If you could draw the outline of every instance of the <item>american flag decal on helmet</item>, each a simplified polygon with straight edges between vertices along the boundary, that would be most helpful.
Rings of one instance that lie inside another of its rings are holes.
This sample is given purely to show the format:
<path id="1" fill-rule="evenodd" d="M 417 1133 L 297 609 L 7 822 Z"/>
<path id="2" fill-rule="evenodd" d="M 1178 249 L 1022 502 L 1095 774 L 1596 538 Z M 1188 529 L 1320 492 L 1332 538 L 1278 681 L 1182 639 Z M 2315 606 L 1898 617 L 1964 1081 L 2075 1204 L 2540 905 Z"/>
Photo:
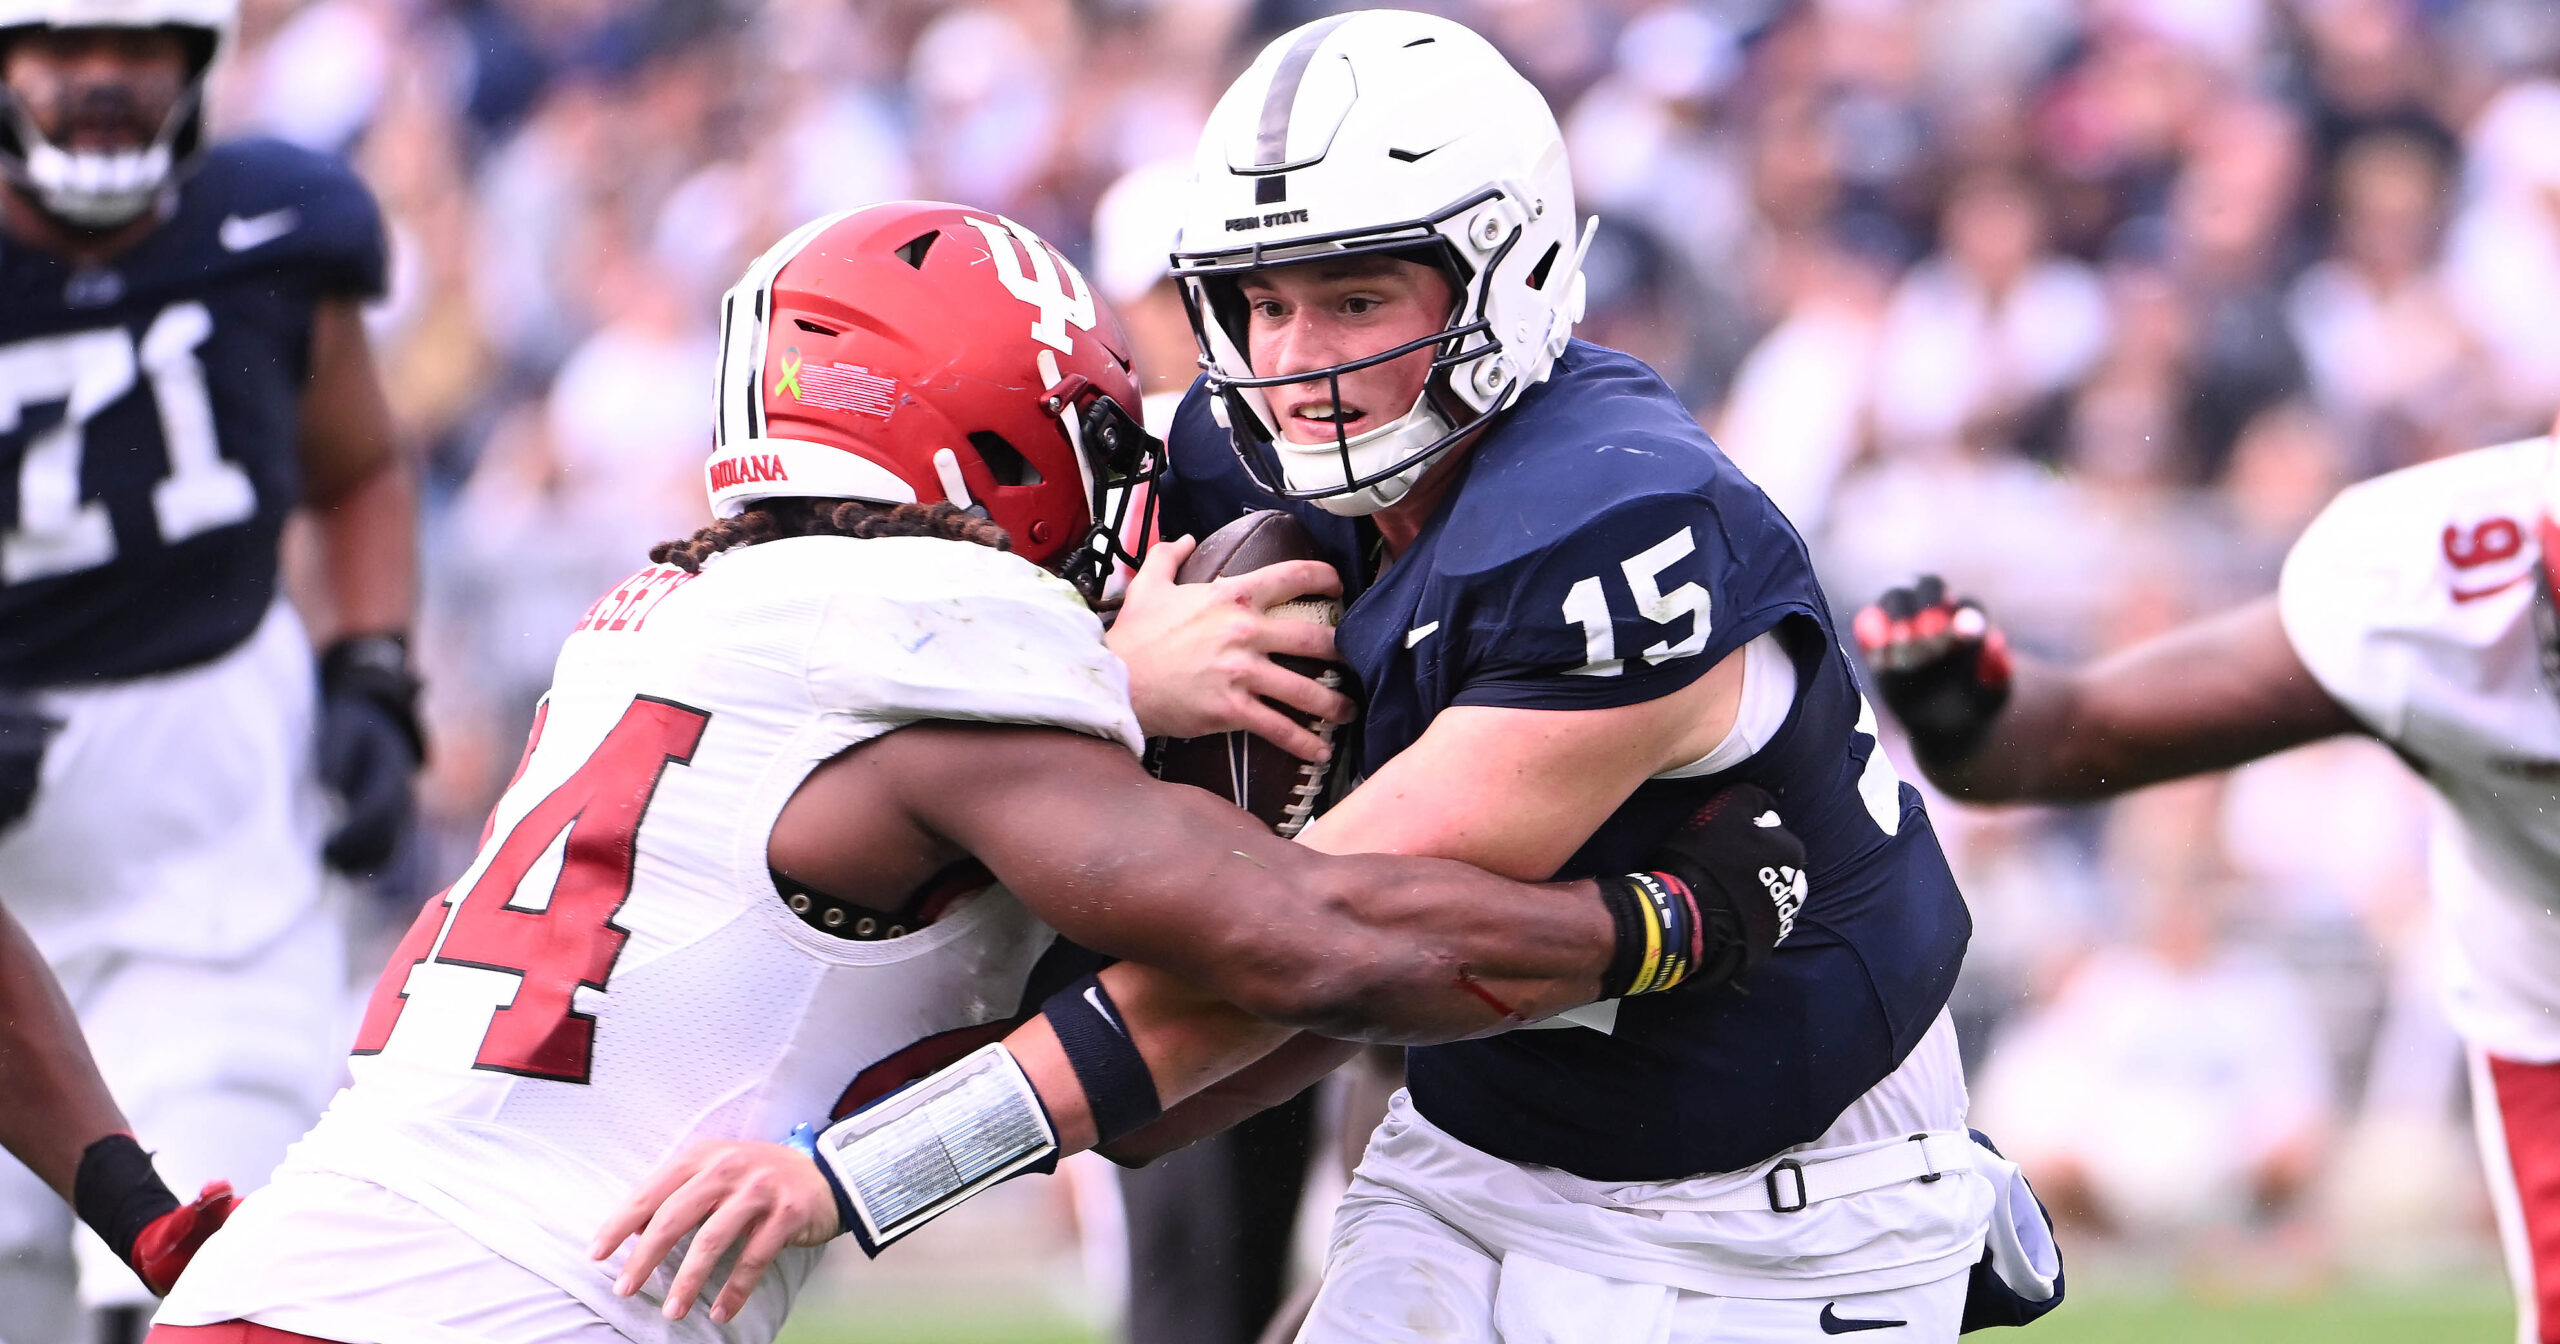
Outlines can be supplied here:
<path id="1" fill-rule="evenodd" d="M 826 365 L 802 365 L 798 371 L 798 399 L 805 405 L 826 409 L 844 410 L 886 417 L 890 415 L 896 399 L 896 385 L 892 380 L 855 365 L 831 363 Z"/>

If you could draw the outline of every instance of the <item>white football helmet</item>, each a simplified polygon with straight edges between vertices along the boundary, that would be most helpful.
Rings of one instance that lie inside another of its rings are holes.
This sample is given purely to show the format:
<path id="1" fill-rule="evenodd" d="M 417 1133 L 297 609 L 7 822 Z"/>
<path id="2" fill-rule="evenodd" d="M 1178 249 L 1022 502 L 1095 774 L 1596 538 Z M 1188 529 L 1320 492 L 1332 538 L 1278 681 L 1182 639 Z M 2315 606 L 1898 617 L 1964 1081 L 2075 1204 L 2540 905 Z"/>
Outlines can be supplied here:
<path id="1" fill-rule="evenodd" d="M 1355 517 L 1398 502 L 1442 454 L 1547 376 L 1583 310 L 1584 288 L 1571 182 L 1562 135 L 1545 99 L 1484 39 L 1450 19 L 1379 9 L 1321 19 L 1275 39 L 1219 101 L 1202 134 L 1173 261 L 1200 346 L 1213 409 L 1250 474 L 1270 492 Z M 1249 271 L 1333 256 L 1386 252 L 1439 266 L 1460 297 L 1439 334 L 1308 374 L 1262 378 L 1249 366 L 1238 277 Z M 1287 442 L 1262 389 L 1329 378 L 1395 358 L 1436 345 L 1431 376 L 1413 409 L 1385 425 L 1323 445 Z"/>
<path id="2" fill-rule="evenodd" d="M 0 49 L 26 29 L 171 28 L 190 40 L 188 84 L 148 145 L 120 151 L 72 150 L 50 143 L 14 94 L 0 85 L 0 172 L 30 192 L 47 212 L 81 229 L 110 229 L 132 221 L 148 209 L 177 169 L 199 148 L 202 139 L 205 75 L 237 27 L 239 0 L 0 0 Z"/>

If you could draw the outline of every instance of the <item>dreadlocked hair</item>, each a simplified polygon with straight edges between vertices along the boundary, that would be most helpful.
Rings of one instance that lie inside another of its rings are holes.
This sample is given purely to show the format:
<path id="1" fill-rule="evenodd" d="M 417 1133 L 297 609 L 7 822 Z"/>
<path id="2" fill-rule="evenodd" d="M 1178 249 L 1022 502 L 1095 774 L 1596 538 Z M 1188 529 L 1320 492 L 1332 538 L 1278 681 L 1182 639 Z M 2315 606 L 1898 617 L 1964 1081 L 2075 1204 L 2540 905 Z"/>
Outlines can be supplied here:
<path id="1" fill-rule="evenodd" d="M 970 542 L 1009 552 L 1012 548 L 1011 536 L 999 525 L 946 502 L 885 506 L 859 501 L 797 497 L 765 499 L 748 505 L 738 516 L 717 520 L 684 539 L 660 542 L 649 550 L 650 560 L 698 574 L 704 561 L 722 551 L 769 541 L 808 536 L 840 536 L 856 538 L 921 537 Z"/>

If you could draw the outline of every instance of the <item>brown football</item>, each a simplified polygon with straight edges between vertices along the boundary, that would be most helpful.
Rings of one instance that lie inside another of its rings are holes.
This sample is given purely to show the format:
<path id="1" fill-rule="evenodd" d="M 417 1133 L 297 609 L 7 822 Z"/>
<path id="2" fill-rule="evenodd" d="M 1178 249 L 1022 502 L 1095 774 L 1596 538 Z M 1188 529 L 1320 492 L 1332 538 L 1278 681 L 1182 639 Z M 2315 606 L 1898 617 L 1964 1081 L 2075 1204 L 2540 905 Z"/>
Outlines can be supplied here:
<path id="1" fill-rule="evenodd" d="M 1250 733 L 1236 732 L 1183 739 L 1158 738 L 1150 742 L 1150 759 L 1160 779 L 1208 789 L 1257 817 L 1285 837 L 1294 836 L 1306 823 L 1323 794 L 1329 766 L 1304 762 Z M 1177 569 L 1176 582 L 1196 584 L 1290 560 L 1321 558 L 1310 534 L 1295 517 L 1275 509 L 1249 513 L 1208 535 Z M 1308 595 L 1274 606 L 1273 615 L 1336 624 L 1341 604 L 1331 597 Z M 1276 661 L 1339 689 L 1340 667 L 1315 660 L 1283 656 Z M 1335 728 L 1284 706 L 1284 712 L 1316 731 L 1330 746 Z"/>

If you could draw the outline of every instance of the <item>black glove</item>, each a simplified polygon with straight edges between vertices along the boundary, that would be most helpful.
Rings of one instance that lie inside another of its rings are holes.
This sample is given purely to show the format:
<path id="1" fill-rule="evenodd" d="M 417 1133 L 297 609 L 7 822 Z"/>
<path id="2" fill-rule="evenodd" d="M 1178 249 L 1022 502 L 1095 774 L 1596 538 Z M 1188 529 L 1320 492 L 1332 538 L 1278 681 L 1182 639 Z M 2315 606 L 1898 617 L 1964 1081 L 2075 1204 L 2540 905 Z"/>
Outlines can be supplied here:
<path id="1" fill-rule="evenodd" d="M 1856 616 L 1853 629 L 1888 706 L 1904 726 L 1914 748 L 1925 764 L 1942 765 L 1958 762 L 1977 747 L 2009 699 L 2013 667 L 2005 638 L 1975 601 L 1953 597 L 1936 575 L 1925 575 L 1909 586 L 1893 588 Z"/>
<path id="2" fill-rule="evenodd" d="M 51 736 L 62 726 L 61 721 L 42 713 L 32 698 L 21 693 L 0 690 L 0 832 L 18 822 L 31 807 L 39 782 L 42 757 Z"/>
<path id="3" fill-rule="evenodd" d="M 341 800 L 339 824 L 324 845 L 324 857 L 333 869 L 367 875 L 388 863 L 413 819 L 412 780 L 426 753 L 416 709 L 419 681 L 409 666 L 405 640 L 397 635 L 350 636 L 331 645 L 321 656 L 318 759 L 320 778 Z"/>
<path id="4" fill-rule="evenodd" d="M 1654 871 L 1603 879 L 1600 885 L 1619 927 L 1618 951 L 1602 983 L 1609 996 L 1655 992 L 1693 981 L 1714 985 L 1743 981 L 1788 935 L 1808 893 L 1804 845 L 1781 821 L 1774 796 L 1755 784 L 1737 783 L 1719 790 L 1658 846 L 1649 859 Z"/>

